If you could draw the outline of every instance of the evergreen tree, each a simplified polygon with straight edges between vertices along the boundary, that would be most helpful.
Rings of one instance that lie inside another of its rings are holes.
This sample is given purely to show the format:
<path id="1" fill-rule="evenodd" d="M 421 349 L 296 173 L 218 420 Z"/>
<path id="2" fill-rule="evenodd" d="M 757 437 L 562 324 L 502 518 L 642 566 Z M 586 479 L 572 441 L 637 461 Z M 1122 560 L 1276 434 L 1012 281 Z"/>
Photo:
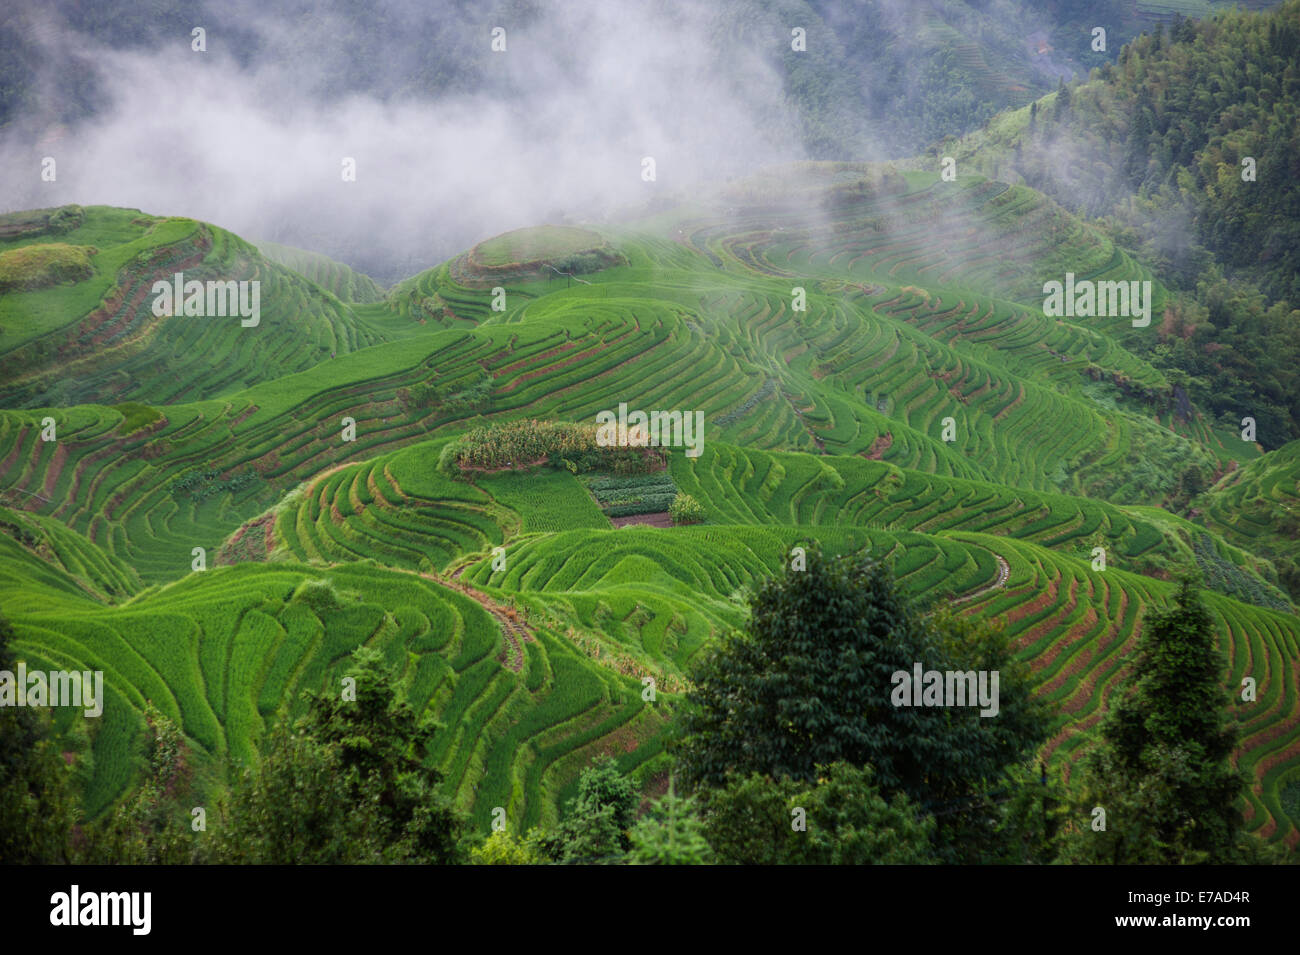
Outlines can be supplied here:
<path id="1" fill-rule="evenodd" d="M 1076 829 L 1068 841 L 1066 860 L 1089 862 L 1146 863 L 1238 862 L 1260 858 L 1260 849 L 1244 833 L 1240 807 L 1246 778 L 1229 762 L 1238 736 L 1228 717 L 1229 699 L 1220 682 L 1227 663 L 1217 649 L 1210 615 L 1192 581 L 1183 579 L 1173 607 L 1150 615 L 1141 634 L 1130 680 L 1114 696 L 1100 727 L 1102 743 L 1086 760 Z M 1105 812 L 1105 830 L 1094 829 L 1092 822 L 1097 806 Z"/>
<path id="2" fill-rule="evenodd" d="M 624 856 L 631 846 L 629 831 L 633 823 L 638 801 L 637 793 L 631 782 L 618 769 L 614 758 L 605 755 L 594 758 L 592 764 L 580 775 L 578 796 L 568 803 L 564 819 L 554 834 L 544 837 L 539 843 L 539 851 L 551 861 L 567 863 L 616 863 L 625 861 Z"/>
<path id="3" fill-rule="evenodd" d="M 353 652 L 353 665 L 345 676 L 355 680 L 356 698 L 354 702 L 339 694 L 323 694 L 312 697 L 307 725 L 324 743 L 337 745 L 344 770 L 352 780 L 374 781 L 388 831 L 390 850 L 409 862 L 445 864 L 461 861 L 465 848 L 461 845 L 463 821 L 440 790 L 441 774 L 428 765 L 437 725 L 428 721 L 420 721 L 410 704 L 399 698 L 394 680 L 377 649 L 362 646 Z"/>
<path id="4" fill-rule="evenodd" d="M 923 618 L 900 592 L 887 568 L 862 556 L 828 558 L 815 548 L 807 554 L 807 567 L 765 582 L 752 600 L 748 632 L 727 638 L 695 672 L 677 751 L 689 782 L 709 789 L 727 785 L 730 774 L 784 777 L 811 783 L 818 778 L 817 767 L 843 761 L 857 767 L 872 766 L 876 783 L 887 799 L 903 792 L 923 808 L 944 807 L 943 842 L 955 860 L 980 851 L 972 832 L 989 828 L 991 813 L 983 795 L 1001 787 L 1006 769 L 1022 760 L 1046 734 L 1043 712 L 1030 693 L 1027 671 L 1015 662 L 1006 637 L 944 612 Z M 981 717 L 977 706 L 899 706 L 892 699 L 897 671 L 912 675 L 916 662 L 925 670 L 999 673 L 999 711 L 995 717 Z"/>
<path id="5" fill-rule="evenodd" d="M 1068 119 L 1070 115 L 1072 96 L 1070 88 L 1064 81 L 1063 78 L 1058 78 L 1058 86 L 1055 110 L 1055 117 L 1057 121 L 1064 121 Z"/>
<path id="6" fill-rule="evenodd" d="M 693 797 L 680 797 L 675 792 L 674 782 L 670 776 L 668 793 L 653 804 L 647 814 L 638 821 L 629 834 L 631 846 L 630 862 L 640 865 L 693 865 L 706 864 L 712 861 L 712 851 L 703 833 L 703 824 Z"/>

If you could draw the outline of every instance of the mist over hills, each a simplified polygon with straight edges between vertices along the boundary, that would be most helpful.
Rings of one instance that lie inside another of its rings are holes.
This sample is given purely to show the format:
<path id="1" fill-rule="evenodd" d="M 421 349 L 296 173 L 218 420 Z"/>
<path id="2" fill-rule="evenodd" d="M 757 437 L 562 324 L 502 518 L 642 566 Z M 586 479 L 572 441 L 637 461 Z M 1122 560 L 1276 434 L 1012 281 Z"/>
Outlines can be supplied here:
<path id="1" fill-rule="evenodd" d="M 998 111 L 1051 91 L 1058 78 L 1107 62 L 1125 39 L 1150 22 L 1134 5 L 1027 4 L 1011 0 L 951 3 L 743 1 L 704 5 L 668 0 L 616 9 L 597 2 L 550 4 L 536 2 L 324 4 L 69 2 L 8 4 L 0 29 L 0 168 L 7 183 L 4 211 L 64 204 L 111 204 L 217 222 L 247 237 L 320 251 L 390 284 L 498 232 L 554 219 L 603 220 L 618 210 L 785 159 L 874 160 L 911 156 L 936 139 L 975 128 Z M 1108 53 L 1092 52 L 1086 22 L 1097 15 L 1112 27 Z M 41 182 L 38 165 L 45 155 L 61 159 L 57 182 Z M 492 52 L 490 30 L 506 28 L 507 55 Z M 340 182 L 341 158 L 357 160 L 356 182 Z M 657 159 L 657 183 L 640 180 L 644 156 Z M 191 50 L 191 30 L 205 29 L 205 52 Z M 805 30 L 806 51 L 791 50 L 793 28 Z"/>

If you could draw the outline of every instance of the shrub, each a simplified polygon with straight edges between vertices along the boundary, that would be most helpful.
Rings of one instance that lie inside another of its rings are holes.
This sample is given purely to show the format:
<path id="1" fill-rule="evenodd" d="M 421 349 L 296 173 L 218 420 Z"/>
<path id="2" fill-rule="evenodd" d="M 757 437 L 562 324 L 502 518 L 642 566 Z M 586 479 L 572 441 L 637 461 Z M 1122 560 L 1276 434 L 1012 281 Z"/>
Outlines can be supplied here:
<path id="1" fill-rule="evenodd" d="M 53 243 L 19 247 L 0 253 L 0 291 L 30 291 L 69 281 L 76 282 L 89 278 L 94 272 L 89 258 L 99 251 L 93 247 Z"/>
<path id="2" fill-rule="evenodd" d="M 459 446 L 458 442 L 452 441 L 445 445 L 440 452 L 436 467 L 437 472 L 454 479 L 461 477 L 458 465 Z"/>
<path id="3" fill-rule="evenodd" d="M 324 611 L 337 609 L 343 605 L 338 594 L 332 583 L 326 580 L 308 580 L 301 583 L 294 593 L 294 598 L 304 603 L 314 611 Z"/>
<path id="4" fill-rule="evenodd" d="M 689 494 L 679 492 L 670 506 L 669 513 L 674 524 L 692 524 L 702 522 L 705 518 L 705 512 L 703 506 Z"/>
<path id="5" fill-rule="evenodd" d="M 535 831 L 522 838 L 517 838 L 502 830 L 493 832 L 485 842 L 470 851 L 470 863 L 476 865 L 532 865 L 541 864 L 546 861 L 539 853 L 536 844 Z"/>
<path id="6" fill-rule="evenodd" d="M 69 232 L 81 226 L 84 220 L 84 210 L 80 205 L 70 204 L 56 209 L 50 216 L 48 222 L 48 230 L 54 233 L 60 234 Z"/>
<path id="7" fill-rule="evenodd" d="M 708 814 L 704 834 L 719 861 L 725 864 L 801 864 L 805 865 L 932 864 L 938 860 L 931 846 L 936 821 L 900 792 L 887 799 L 878 786 L 872 769 L 841 762 L 820 768 L 814 783 L 783 777 L 775 779 L 757 773 L 729 776 L 722 787 L 706 790 Z M 795 809 L 804 811 L 806 830 L 798 831 L 789 824 L 771 825 L 767 820 L 791 820 Z"/>
<path id="8" fill-rule="evenodd" d="M 490 405 L 493 380 L 490 376 L 480 372 L 475 378 L 435 385 L 431 382 L 419 382 L 412 386 L 407 393 L 410 404 L 419 408 L 436 407 L 444 411 L 453 411 L 483 408 Z"/>
<path id="9" fill-rule="evenodd" d="M 409 393 L 412 404 L 416 407 L 422 408 L 427 407 L 433 404 L 435 400 L 436 389 L 430 384 L 426 382 L 420 382 L 411 387 Z"/>

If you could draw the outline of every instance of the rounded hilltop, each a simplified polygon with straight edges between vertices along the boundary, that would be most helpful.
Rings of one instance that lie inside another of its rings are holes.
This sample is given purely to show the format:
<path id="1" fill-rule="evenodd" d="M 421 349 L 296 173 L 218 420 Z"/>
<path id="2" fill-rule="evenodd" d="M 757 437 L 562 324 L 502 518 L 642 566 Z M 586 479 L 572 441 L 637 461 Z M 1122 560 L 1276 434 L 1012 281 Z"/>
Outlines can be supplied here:
<path id="1" fill-rule="evenodd" d="M 541 225 L 511 231 L 481 242 L 452 262 L 452 274 L 456 281 L 469 286 L 511 280 L 517 281 L 538 277 L 553 277 L 556 273 L 579 276 L 626 263 L 626 259 L 597 232 L 577 227 L 557 225 Z"/>

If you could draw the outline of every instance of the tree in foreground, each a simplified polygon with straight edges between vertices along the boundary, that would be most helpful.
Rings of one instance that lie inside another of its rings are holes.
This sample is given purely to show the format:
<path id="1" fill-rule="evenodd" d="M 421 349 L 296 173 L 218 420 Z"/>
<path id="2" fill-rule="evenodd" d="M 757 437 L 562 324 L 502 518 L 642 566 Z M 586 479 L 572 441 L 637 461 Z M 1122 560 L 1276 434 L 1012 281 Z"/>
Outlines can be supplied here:
<path id="1" fill-rule="evenodd" d="M 73 861 L 69 836 L 79 816 L 71 782 L 71 773 L 61 756 L 52 732 L 52 721 L 48 710 L 30 707 L 0 706 L 0 864 L 55 864 Z M 10 648 L 15 633 L 7 619 L 0 615 L 0 671 L 16 671 L 17 661 Z"/>
<path id="2" fill-rule="evenodd" d="M 950 861 L 978 861 L 984 857 L 982 841 L 997 825 L 998 813 L 989 796 L 1007 787 L 1009 770 L 1022 762 L 1046 735 L 1043 708 L 1032 698 L 1026 668 L 1014 660 L 1006 635 L 945 612 L 923 617 L 899 590 L 890 570 L 862 555 L 830 558 L 815 548 L 807 553 L 805 570 L 789 566 L 782 577 L 765 581 L 753 599 L 747 632 L 732 635 L 696 670 L 677 753 L 688 781 L 707 790 L 725 787 L 732 775 L 816 782 L 819 767 L 839 762 L 874 769 L 873 781 L 886 801 L 901 793 L 939 819 L 935 840 Z M 982 718 L 979 706 L 895 706 L 895 672 L 913 673 L 917 662 L 926 670 L 998 673 L 998 714 Z"/>
<path id="3" fill-rule="evenodd" d="M 265 742 L 258 767 L 245 772 L 231 792 L 229 803 L 215 828 L 213 858 L 217 862 L 252 864 L 362 864 L 386 862 L 383 823 L 378 810 L 378 788 L 372 780 L 346 774 L 339 746 L 323 742 L 301 723 L 295 727 L 277 726 Z"/>
<path id="4" fill-rule="evenodd" d="M 727 864 L 926 864 L 938 861 L 931 843 L 935 827 L 934 820 L 921 814 L 907 796 L 900 793 L 887 802 L 875 784 L 873 770 L 838 763 L 826 768 L 812 784 L 786 777 L 775 780 L 757 773 L 730 777 L 722 787 L 709 790 L 705 834 L 719 862 Z"/>
<path id="5" fill-rule="evenodd" d="M 455 863 L 465 860 L 464 821 L 438 789 L 442 778 L 428 761 L 435 726 L 420 721 L 409 703 L 399 699 L 394 682 L 377 650 L 360 646 L 344 679 L 354 681 L 355 693 L 311 696 L 307 714 L 291 727 L 282 726 L 273 733 L 258 769 L 246 773 L 235 793 L 221 832 L 221 855 L 226 861 L 307 863 L 364 862 L 439 864 Z"/>
<path id="6" fill-rule="evenodd" d="M 693 797 L 676 794 L 674 780 L 670 777 L 668 791 L 662 798 L 654 802 L 645 816 L 639 819 L 629 834 L 631 846 L 630 862 L 640 865 L 694 865 L 707 864 L 712 861 L 712 850 L 704 835 L 704 825 Z"/>
<path id="7" fill-rule="evenodd" d="M 631 845 L 628 833 L 633 823 L 639 799 L 632 782 L 619 771 L 614 758 L 605 755 L 596 757 L 580 776 L 578 796 L 568 802 L 565 815 L 555 831 L 538 838 L 535 844 L 542 858 L 550 862 L 615 864 L 625 862 L 625 855 Z"/>
<path id="8" fill-rule="evenodd" d="M 1172 608 L 1150 615 L 1141 633 L 1130 679 L 1115 693 L 1100 728 L 1102 743 L 1085 759 L 1076 824 L 1067 838 L 1063 858 L 1072 862 L 1111 863 L 1225 863 L 1268 860 L 1273 853 L 1245 831 L 1239 805 L 1246 779 L 1229 761 L 1238 737 L 1228 718 L 1229 697 L 1220 683 L 1227 664 L 1216 646 L 1211 616 L 1193 582 L 1184 578 Z M 1104 810 L 1104 829 L 1093 827 L 1103 818 L 1095 810 Z"/>
<path id="9" fill-rule="evenodd" d="M 179 726 L 149 702 L 145 705 L 145 721 L 147 726 L 144 776 L 140 784 L 103 823 L 89 828 L 85 850 L 87 861 L 114 864 L 183 864 L 202 861 L 206 848 L 203 834 L 207 828 L 196 829 L 193 812 L 195 807 L 204 808 L 193 784 L 193 769 L 190 763 L 191 752 Z"/>

